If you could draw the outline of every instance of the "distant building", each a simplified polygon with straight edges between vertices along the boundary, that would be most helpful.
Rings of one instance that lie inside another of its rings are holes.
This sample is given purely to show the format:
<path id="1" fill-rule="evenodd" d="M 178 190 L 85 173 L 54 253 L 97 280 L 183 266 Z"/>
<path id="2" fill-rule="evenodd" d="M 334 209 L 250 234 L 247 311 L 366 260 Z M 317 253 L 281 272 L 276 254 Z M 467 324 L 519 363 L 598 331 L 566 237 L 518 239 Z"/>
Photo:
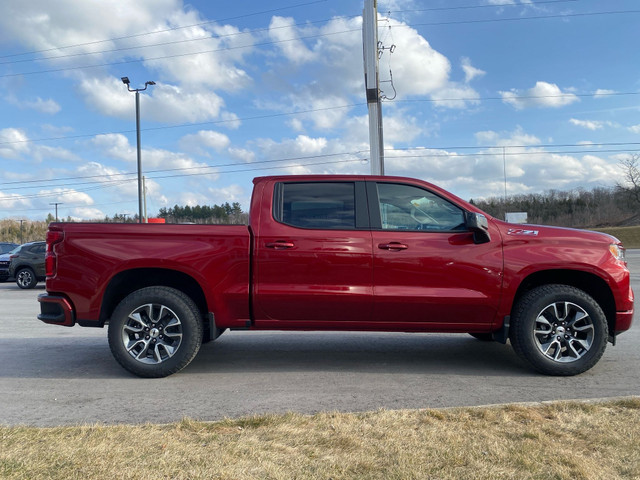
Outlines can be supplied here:
<path id="1" fill-rule="evenodd" d="M 528 217 L 527 212 L 507 212 L 505 215 L 505 220 L 510 223 L 523 224 L 527 223 L 527 219 Z"/>

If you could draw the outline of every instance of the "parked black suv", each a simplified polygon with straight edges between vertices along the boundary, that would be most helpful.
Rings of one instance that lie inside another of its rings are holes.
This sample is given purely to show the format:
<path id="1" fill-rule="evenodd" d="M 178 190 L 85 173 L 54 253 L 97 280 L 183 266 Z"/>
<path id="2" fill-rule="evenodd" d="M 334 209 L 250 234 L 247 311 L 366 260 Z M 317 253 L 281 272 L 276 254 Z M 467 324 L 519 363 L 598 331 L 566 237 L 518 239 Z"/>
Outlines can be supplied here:
<path id="1" fill-rule="evenodd" d="M 34 288 L 38 281 L 45 280 L 45 264 L 46 242 L 39 241 L 27 243 L 23 245 L 14 253 L 10 256 L 9 275 L 15 277 L 17 285 L 21 288 L 26 289 Z"/>

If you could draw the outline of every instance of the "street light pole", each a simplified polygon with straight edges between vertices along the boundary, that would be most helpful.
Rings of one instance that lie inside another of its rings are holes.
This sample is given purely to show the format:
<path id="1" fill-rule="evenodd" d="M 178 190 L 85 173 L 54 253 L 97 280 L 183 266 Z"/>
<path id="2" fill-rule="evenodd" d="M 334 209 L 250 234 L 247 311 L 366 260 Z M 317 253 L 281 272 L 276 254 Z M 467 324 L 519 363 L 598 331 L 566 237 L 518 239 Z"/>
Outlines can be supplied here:
<path id="1" fill-rule="evenodd" d="M 132 89 L 130 87 L 130 80 L 126 77 L 122 77 L 121 80 L 126 85 L 129 92 L 135 92 L 136 118 L 137 153 L 137 171 L 138 193 L 139 215 L 139 223 L 145 223 L 143 215 L 143 197 L 142 174 L 141 149 L 140 126 L 140 115 L 139 96 L 139 92 L 146 90 L 149 85 L 155 85 L 155 81 L 149 81 L 145 82 L 144 88 Z"/>

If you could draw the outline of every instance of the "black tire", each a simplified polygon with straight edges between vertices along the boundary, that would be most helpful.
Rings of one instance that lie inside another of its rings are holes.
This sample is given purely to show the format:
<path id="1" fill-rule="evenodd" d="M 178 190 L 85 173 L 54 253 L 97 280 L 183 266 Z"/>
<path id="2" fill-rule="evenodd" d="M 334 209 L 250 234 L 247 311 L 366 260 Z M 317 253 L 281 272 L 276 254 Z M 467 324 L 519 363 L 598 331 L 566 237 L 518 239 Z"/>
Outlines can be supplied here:
<path id="1" fill-rule="evenodd" d="M 34 272 L 31 268 L 25 267 L 18 270 L 15 276 L 16 280 L 16 284 L 22 289 L 31 289 L 35 287 L 38 282 L 36 276 Z"/>
<path id="2" fill-rule="evenodd" d="M 203 335 L 203 322 L 199 311 L 194 302 L 185 294 L 175 289 L 161 286 L 143 288 L 132 293 L 118 304 L 109 322 L 108 338 L 110 348 L 115 359 L 127 370 L 140 377 L 153 378 L 165 377 L 181 370 L 191 362 L 200 348 Z"/>
<path id="3" fill-rule="evenodd" d="M 551 284 L 538 287 L 525 294 L 515 305 L 511 317 L 510 339 L 516 353 L 538 371 L 547 375 L 566 376 L 576 375 L 587 371 L 597 363 L 604 353 L 608 337 L 608 327 L 606 318 L 601 308 L 593 298 L 583 291 L 572 286 Z"/>
<path id="4" fill-rule="evenodd" d="M 469 333 L 471 336 L 481 341 L 486 342 L 490 342 L 494 340 L 493 337 L 492 333 Z"/>

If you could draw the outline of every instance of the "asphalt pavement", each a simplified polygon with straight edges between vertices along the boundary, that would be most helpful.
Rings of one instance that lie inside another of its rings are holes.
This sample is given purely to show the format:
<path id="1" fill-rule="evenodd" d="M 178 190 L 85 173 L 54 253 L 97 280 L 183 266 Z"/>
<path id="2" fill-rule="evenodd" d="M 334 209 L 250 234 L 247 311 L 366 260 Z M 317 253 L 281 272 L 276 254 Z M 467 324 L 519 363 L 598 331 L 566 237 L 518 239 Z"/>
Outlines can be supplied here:
<path id="1" fill-rule="evenodd" d="M 163 379 L 140 379 L 123 370 L 110 355 L 105 329 L 45 325 L 36 319 L 39 309 L 37 295 L 45 291 L 42 283 L 33 290 L 22 291 L 13 283 L 2 283 L 0 287 L 0 424 L 44 426 L 85 424 L 162 423 L 178 421 L 185 417 L 201 420 L 211 420 L 255 414 L 293 411 L 310 414 L 321 411 L 366 411 L 380 408 L 395 409 L 484 405 L 502 403 L 619 397 L 640 394 L 640 322 L 637 315 L 632 329 L 619 337 L 616 347 L 609 345 L 602 359 L 593 369 L 579 376 L 566 378 L 542 376 L 532 371 L 516 357 L 509 345 L 478 341 L 467 335 L 321 332 L 227 332 L 214 342 L 203 346 L 195 360 L 182 372 Z M 634 292 L 640 292 L 640 250 L 629 250 L 627 254 Z"/>

